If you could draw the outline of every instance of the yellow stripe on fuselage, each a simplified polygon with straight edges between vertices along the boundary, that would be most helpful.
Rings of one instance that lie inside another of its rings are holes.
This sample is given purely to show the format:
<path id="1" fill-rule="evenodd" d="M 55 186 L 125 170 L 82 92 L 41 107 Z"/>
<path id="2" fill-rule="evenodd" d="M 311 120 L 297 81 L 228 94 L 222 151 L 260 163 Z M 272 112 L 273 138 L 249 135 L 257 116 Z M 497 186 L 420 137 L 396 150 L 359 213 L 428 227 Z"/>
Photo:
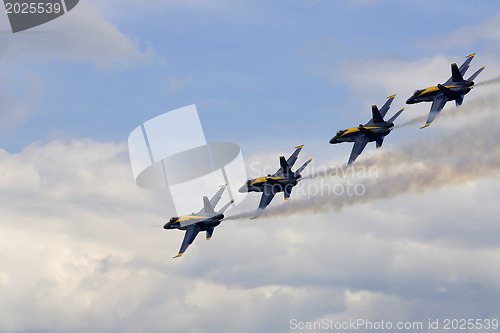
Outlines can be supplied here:
<path id="1" fill-rule="evenodd" d="M 249 185 L 252 186 L 252 185 L 265 182 L 269 180 L 281 180 L 288 179 L 285 177 L 259 177 L 255 179 L 256 180 Z"/>
<path id="2" fill-rule="evenodd" d="M 185 216 L 180 216 L 176 223 L 179 222 L 187 221 L 197 219 L 208 219 L 211 217 L 200 216 L 196 216 L 189 215 Z"/>
<path id="3" fill-rule="evenodd" d="M 437 91 L 440 89 L 436 86 L 433 87 L 430 87 L 426 88 L 417 96 L 415 97 L 420 97 L 426 94 Z M 455 85 L 454 85 L 452 86 L 445 86 L 445 88 L 450 88 L 459 87 Z"/>
<path id="4" fill-rule="evenodd" d="M 348 128 L 341 136 L 341 137 L 347 134 L 358 132 L 360 131 L 358 127 L 353 127 L 355 128 Z M 379 127 L 363 127 L 366 129 L 377 129 L 381 127 Z"/>

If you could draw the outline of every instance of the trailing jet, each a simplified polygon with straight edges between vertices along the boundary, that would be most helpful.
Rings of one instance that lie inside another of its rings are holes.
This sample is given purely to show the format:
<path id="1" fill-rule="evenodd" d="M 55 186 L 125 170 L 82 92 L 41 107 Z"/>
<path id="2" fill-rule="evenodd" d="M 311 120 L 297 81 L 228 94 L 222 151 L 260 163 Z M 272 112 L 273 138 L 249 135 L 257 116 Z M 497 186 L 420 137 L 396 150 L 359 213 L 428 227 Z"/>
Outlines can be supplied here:
<path id="1" fill-rule="evenodd" d="M 462 105 L 464 95 L 468 93 L 474 84 L 473 80 L 478 76 L 485 66 L 482 67 L 466 80 L 463 78 L 475 54 L 475 53 L 467 56 L 465 62 L 458 68 L 456 63 L 451 64 L 451 68 L 452 76 L 442 85 L 437 83 L 437 86 L 416 90 L 413 95 L 405 103 L 410 104 L 432 101 L 432 103 L 429 115 L 425 125 L 420 128 L 424 128 L 429 126 L 443 108 L 448 101 L 455 100 L 457 106 Z"/>
<path id="2" fill-rule="evenodd" d="M 207 196 L 203 196 L 204 207 L 199 212 L 184 216 L 177 217 L 173 217 L 164 225 L 163 229 L 178 229 L 186 231 L 179 253 L 174 258 L 180 257 L 194 240 L 200 231 L 206 231 L 206 238 L 208 241 L 211 237 L 215 227 L 220 224 L 224 217 L 223 213 L 234 201 L 233 199 L 217 212 L 214 209 L 221 197 L 227 185 L 223 185 L 214 196 L 209 200 Z"/>
<path id="3" fill-rule="evenodd" d="M 347 165 L 351 165 L 361 153 L 364 149 L 368 142 L 376 141 L 376 147 L 377 149 L 381 147 L 385 136 L 389 134 L 393 128 L 395 119 L 400 115 L 404 108 L 400 110 L 391 118 L 387 121 L 384 121 L 384 117 L 388 111 L 395 95 L 387 97 L 389 98 L 379 111 L 376 105 L 372 105 L 372 119 L 364 125 L 360 124 L 359 127 L 350 128 L 343 130 L 339 130 L 335 136 L 330 140 L 330 144 L 335 144 L 345 142 L 355 142 Z"/>
<path id="4" fill-rule="evenodd" d="M 298 182 L 302 176 L 301 173 L 312 160 L 310 159 L 294 172 L 291 169 L 296 161 L 303 145 L 297 147 L 294 153 L 286 160 L 284 156 L 280 156 L 280 168 L 273 175 L 269 174 L 265 177 L 260 177 L 248 180 L 239 190 L 240 193 L 249 192 L 261 192 L 263 193 L 259 204 L 258 211 L 261 212 L 270 204 L 276 193 L 280 192 L 284 192 L 284 199 L 286 200 L 290 197 L 292 189 Z"/>

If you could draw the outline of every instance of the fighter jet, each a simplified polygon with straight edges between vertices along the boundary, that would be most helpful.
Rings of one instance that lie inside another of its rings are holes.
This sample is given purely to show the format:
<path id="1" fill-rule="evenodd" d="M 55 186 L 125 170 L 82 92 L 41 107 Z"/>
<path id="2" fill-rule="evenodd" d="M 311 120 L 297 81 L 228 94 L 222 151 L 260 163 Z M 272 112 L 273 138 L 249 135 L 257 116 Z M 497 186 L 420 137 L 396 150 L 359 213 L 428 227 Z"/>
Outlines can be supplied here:
<path id="1" fill-rule="evenodd" d="M 221 197 L 227 185 L 223 185 L 213 197 L 209 200 L 207 196 L 203 196 L 203 201 L 204 207 L 197 213 L 191 213 L 193 214 L 177 217 L 173 217 L 164 225 L 163 229 L 177 229 L 186 231 L 179 253 L 174 258 L 181 257 L 188 247 L 194 240 L 200 231 L 206 231 L 206 238 L 208 241 L 211 237 L 215 227 L 220 224 L 224 217 L 223 213 L 234 201 L 233 199 L 217 212 L 214 209 Z"/>
<path id="2" fill-rule="evenodd" d="M 357 127 L 350 128 L 343 130 L 339 130 L 335 136 L 330 140 L 330 144 L 335 144 L 345 142 L 355 142 L 348 162 L 348 166 L 352 164 L 361 153 L 367 144 L 369 142 L 376 141 L 376 147 L 377 149 L 381 147 L 383 143 L 384 137 L 390 133 L 394 126 L 394 120 L 400 115 L 404 108 L 400 110 L 391 118 L 387 121 L 384 121 L 384 117 L 388 111 L 395 95 L 387 97 L 389 98 L 379 111 L 376 105 L 372 105 L 372 119 L 364 125 L 361 124 Z"/>
<path id="3" fill-rule="evenodd" d="M 260 177 L 248 180 L 239 190 L 240 193 L 249 192 L 263 192 L 258 209 L 258 214 L 264 210 L 269 205 L 277 192 L 284 192 L 284 199 L 286 200 L 290 197 L 292 189 L 298 182 L 302 176 L 301 173 L 312 160 L 310 159 L 294 172 L 291 169 L 296 161 L 303 145 L 297 146 L 295 151 L 286 161 L 284 156 L 280 156 L 280 168 L 273 175 L 269 174 L 265 177 Z"/>
<path id="4" fill-rule="evenodd" d="M 463 78 L 475 54 L 475 53 L 468 55 L 466 61 L 458 68 L 456 63 L 451 64 L 451 68 L 452 76 L 442 85 L 437 83 L 437 86 L 416 90 L 413 95 L 405 103 L 410 104 L 432 101 L 432 103 L 429 115 L 425 125 L 420 128 L 424 128 L 429 126 L 443 108 L 448 101 L 455 100 L 457 106 L 461 106 L 465 94 L 469 92 L 474 84 L 473 81 L 486 66 L 482 67 L 466 80 Z"/>

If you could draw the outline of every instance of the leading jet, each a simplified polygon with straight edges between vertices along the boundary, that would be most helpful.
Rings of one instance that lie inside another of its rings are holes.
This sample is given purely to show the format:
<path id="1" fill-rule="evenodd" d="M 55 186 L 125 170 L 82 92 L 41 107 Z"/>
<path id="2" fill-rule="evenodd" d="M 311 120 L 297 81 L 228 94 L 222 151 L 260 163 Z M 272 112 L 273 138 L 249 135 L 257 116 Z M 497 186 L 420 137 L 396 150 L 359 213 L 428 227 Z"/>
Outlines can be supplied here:
<path id="1" fill-rule="evenodd" d="M 364 125 L 361 124 L 357 127 L 350 128 L 343 130 L 339 130 L 334 137 L 330 140 L 330 144 L 335 144 L 345 142 L 354 142 L 350 157 L 348 161 L 348 166 L 352 164 L 364 149 L 368 142 L 376 141 L 376 149 L 381 148 L 385 136 L 389 134 L 394 127 L 394 121 L 402 112 L 404 108 L 400 110 L 391 118 L 387 121 L 384 121 L 384 117 L 388 111 L 395 96 L 396 95 L 388 96 L 388 99 L 381 109 L 379 110 L 376 105 L 372 105 L 372 119 Z"/>
<path id="2" fill-rule="evenodd" d="M 197 213 L 193 213 L 190 215 L 181 216 L 177 217 L 173 217 L 164 225 L 163 229 L 174 229 L 185 230 L 185 236 L 178 254 L 174 258 L 181 257 L 188 247 L 194 240 L 200 231 L 206 231 L 206 239 L 210 240 L 215 227 L 219 225 L 224 218 L 223 212 L 224 213 L 234 201 L 234 198 L 217 212 L 214 209 L 221 198 L 224 191 L 227 185 L 223 185 L 213 197 L 209 200 L 207 196 L 203 196 L 203 201 L 204 207 Z"/>
<path id="3" fill-rule="evenodd" d="M 286 160 L 284 156 L 280 156 L 280 168 L 273 175 L 269 174 L 265 177 L 260 177 L 248 180 L 239 190 L 240 193 L 251 192 L 263 192 L 258 209 L 258 214 L 264 210 L 269 205 L 277 192 L 284 192 L 284 199 L 286 200 L 290 197 L 292 189 L 298 183 L 302 176 L 301 173 L 313 159 L 307 160 L 303 165 L 294 172 L 291 169 L 295 163 L 303 146 L 302 144 L 301 146 L 297 146 L 295 152 Z"/>
<path id="4" fill-rule="evenodd" d="M 466 61 L 458 68 L 456 63 L 451 64 L 451 68 L 452 76 L 442 85 L 437 83 L 437 86 L 416 90 L 412 96 L 405 102 L 408 104 L 414 104 L 416 103 L 432 101 L 432 103 L 429 115 L 425 125 L 420 128 L 428 127 L 440 112 L 448 101 L 455 100 L 457 106 L 462 105 L 464 96 L 471 90 L 474 84 L 473 80 L 478 76 L 485 67 L 485 66 L 482 67 L 466 80 L 463 78 L 475 54 L 475 53 L 468 55 Z"/>

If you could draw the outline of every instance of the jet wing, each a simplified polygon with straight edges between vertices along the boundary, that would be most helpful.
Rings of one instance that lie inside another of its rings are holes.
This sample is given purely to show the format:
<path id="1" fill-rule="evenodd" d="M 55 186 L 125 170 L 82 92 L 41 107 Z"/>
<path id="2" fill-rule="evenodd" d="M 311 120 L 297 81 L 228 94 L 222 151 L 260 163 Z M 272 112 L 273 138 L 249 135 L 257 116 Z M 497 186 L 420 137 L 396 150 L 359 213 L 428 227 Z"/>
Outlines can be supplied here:
<path id="1" fill-rule="evenodd" d="M 446 96 L 442 96 L 442 97 L 435 99 L 434 100 L 431 106 L 431 108 L 425 125 L 420 128 L 423 128 L 428 127 L 437 116 L 443 108 L 448 100 Z"/>
<path id="2" fill-rule="evenodd" d="M 196 237 L 200 230 L 200 228 L 195 224 L 187 227 L 183 242 L 179 251 L 178 255 L 173 258 L 175 258 L 180 257 L 192 243 Z"/>
<path id="3" fill-rule="evenodd" d="M 274 186 L 268 185 L 266 185 L 263 190 L 263 192 L 259 205 L 258 209 L 260 210 L 264 210 L 270 203 L 274 197 L 276 193 L 275 189 L 274 191 Z"/>
<path id="4" fill-rule="evenodd" d="M 351 165 L 361 153 L 362 152 L 369 141 L 369 139 L 365 136 L 362 137 L 357 139 L 356 140 L 353 146 L 350 157 L 347 165 Z"/>

